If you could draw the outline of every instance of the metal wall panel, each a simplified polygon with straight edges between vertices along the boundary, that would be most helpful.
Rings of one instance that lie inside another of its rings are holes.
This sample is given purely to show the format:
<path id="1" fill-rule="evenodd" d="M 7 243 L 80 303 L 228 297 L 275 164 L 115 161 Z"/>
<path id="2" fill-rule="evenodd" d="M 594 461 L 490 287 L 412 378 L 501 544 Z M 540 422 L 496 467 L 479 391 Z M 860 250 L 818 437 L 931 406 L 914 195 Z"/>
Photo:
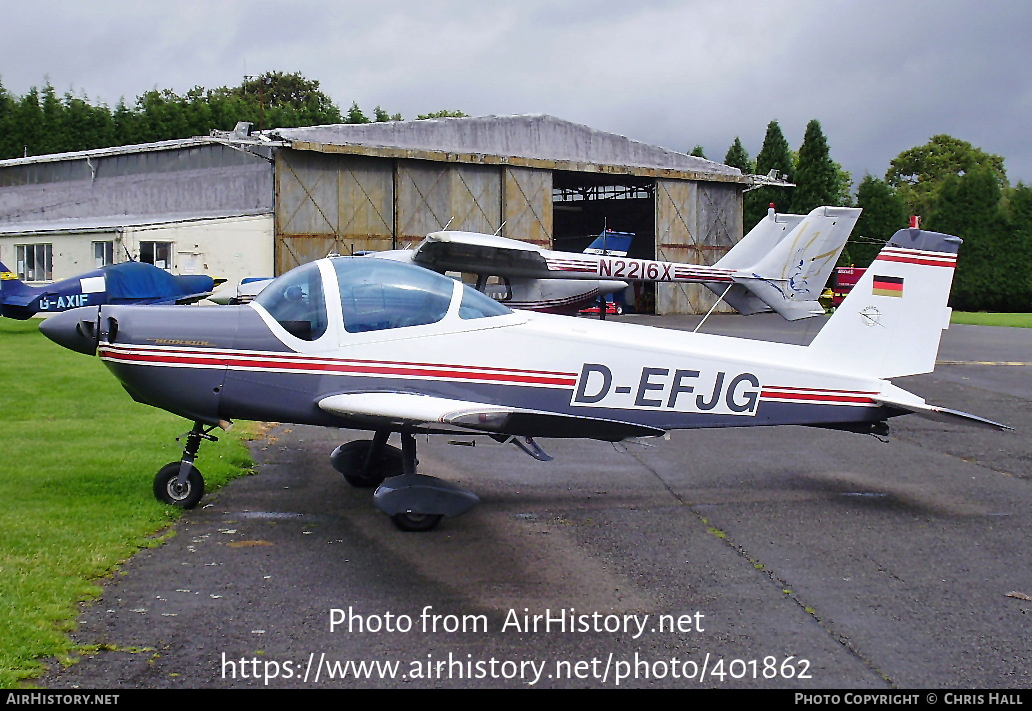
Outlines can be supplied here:
<path id="1" fill-rule="evenodd" d="M 667 261 L 711 265 L 720 259 L 742 237 L 741 208 L 741 193 L 738 186 L 690 181 L 657 179 L 656 184 L 656 258 Z M 704 286 L 693 284 L 657 284 L 656 313 L 706 313 L 718 298 Z M 721 302 L 715 312 L 729 312 L 734 311 Z"/>
<path id="2" fill-rule="evenodd" d="M 553 245 L 553 218 L 552 171 L 513 167 L 504 168 L 502 201 L 503 235 L 515 239 L 532 243 L 551 249 Z"/>
<path id="3" fill-rule="evenodd" d="M 394 208 L 393 169 L 391 161 L 361 156 L 323 154 L 316 152 L 280 151 L 277 155 L 276 268 L 278 275 L 305 261 L 323 257 L 331 252 L 350 254 L 358 251 L 391 249 L 394 245 L 393 236 Z"/>
<path id="4" fill-rule="evenodd" d="M 488 233 L 495 233 L 501 222 L 501 171 L 499 167 L 425 161 L 398 160 L 395 175 L 395 186 L 397 198 L 395 208 L 396 241 L 399 245 L 418 242 L 431 232 L 443 229 L 448 224 L 449 229 Z"/>
<path id="5" fill-rule="evenodd" d="M 0 167 L 0 225 L 15 225 L 118 216 L 164 219 L 170 216 L 181 216 L 187 219 L 268 212 L 273 209 L 273 169 L 265 158 L 242 153 L 223 146 L 202 146 L 122 155 L 72 159 L 35 164 Z"/>

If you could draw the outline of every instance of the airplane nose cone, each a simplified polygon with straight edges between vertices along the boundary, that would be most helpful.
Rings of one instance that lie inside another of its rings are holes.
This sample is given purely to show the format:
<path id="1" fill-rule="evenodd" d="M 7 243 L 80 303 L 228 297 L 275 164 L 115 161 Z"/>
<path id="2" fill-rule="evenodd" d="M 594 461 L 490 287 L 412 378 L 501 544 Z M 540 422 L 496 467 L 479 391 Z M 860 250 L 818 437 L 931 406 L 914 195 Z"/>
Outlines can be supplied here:
<path id="1" fill-rule="evenodd" d="M 95 355 L 97 346 L 96 327 L 99 308 L 83 307 L 55 314 L 44 320 L 39 326 L 40 330 L 47 338 L 64 347 L 74 351 L 89 355 Z"/>

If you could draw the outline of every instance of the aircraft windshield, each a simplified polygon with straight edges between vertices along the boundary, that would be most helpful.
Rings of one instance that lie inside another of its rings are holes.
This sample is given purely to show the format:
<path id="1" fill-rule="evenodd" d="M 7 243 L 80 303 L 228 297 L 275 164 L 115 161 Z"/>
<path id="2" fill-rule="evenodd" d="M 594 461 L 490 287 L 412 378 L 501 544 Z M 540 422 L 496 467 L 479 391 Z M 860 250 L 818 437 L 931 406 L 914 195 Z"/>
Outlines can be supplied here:
<path id="1" fill-rule="evenodd" d="M 310 341 L 315 340 L 326 332 L 327 320 L 322 284 L 322 277 L 317 264 L 309 263 L 293 270 L 271 282 L 255 299 L 283 328 L 298 338 Z"/>
<path id="2" fill-rule="evenodd" d="M 333 261 L 337 275 L 346 332 L 354 333 L 436 323 L 446 316 L 452 297 L 453 281 L 430 271 L 376 258 L 341 258 Z"/>
<path id="3" fill-rule="evenodd" d="M 340 258 L 332 261 L 337 274 L 346 332 L 354 333 L 430 324 L 440 322 L 448 312 L 454 288 L 453 280 L 428 270 L 387 260 L 371 258 Z M 466 288 L 459 308 L 461 318 L 476 318 L 509 313 L 508 309 L 485 296 Z"/>

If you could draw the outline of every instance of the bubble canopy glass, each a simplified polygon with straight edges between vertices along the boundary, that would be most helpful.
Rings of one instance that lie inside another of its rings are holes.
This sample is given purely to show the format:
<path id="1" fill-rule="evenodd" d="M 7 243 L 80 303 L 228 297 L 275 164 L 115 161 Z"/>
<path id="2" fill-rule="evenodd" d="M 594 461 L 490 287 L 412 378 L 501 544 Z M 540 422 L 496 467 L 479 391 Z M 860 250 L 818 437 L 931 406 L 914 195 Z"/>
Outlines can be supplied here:
<path id="1" fill-rule="evenodd" d="M 433 324 L 443 320 L 448 313 L 455 293 L 455 281 L 432 271 L 406 264 L 377 258 L 361 257 L 357 258 L 334 258 L 331 262 L 336 273 L 345 331 L 355 333 Z M 327 320 L 321 272 L 315 262 L 297 268 L 275 280 L 260 293 L 255 301 L 289 332 L 304 340 L 316 340 L 326 331 Z M 467 286 L 459 289 L 460 301 L 457 311 L 459 318 L 468 320 L 510 314 L 509 308 Z"/>

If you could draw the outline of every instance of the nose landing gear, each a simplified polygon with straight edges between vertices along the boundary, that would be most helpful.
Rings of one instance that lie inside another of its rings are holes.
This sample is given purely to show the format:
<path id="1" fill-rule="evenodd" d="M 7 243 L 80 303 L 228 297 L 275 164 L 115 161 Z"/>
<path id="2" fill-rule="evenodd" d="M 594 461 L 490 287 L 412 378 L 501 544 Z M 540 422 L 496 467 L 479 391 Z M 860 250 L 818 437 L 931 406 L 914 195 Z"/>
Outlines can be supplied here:
<path id="1" fill-rule="evenodd" d="M 153 487 L 154 495 L 160 502 L 186 509 L 192 509 L 199 503 L 204 494 L 204 481 L 202 475 L 193 465 L 202 440 L 217 441 L 217 438 L 209 433 L 217 426 L 206 427 L 201 423 L 196 421 L 191 431 L 185 435 L 186 441 L 182 459 L 177 462 L 171 462 L 160 469 L 155 477 Z M 177 437 L 177 441 L 183 437 Z"/>

